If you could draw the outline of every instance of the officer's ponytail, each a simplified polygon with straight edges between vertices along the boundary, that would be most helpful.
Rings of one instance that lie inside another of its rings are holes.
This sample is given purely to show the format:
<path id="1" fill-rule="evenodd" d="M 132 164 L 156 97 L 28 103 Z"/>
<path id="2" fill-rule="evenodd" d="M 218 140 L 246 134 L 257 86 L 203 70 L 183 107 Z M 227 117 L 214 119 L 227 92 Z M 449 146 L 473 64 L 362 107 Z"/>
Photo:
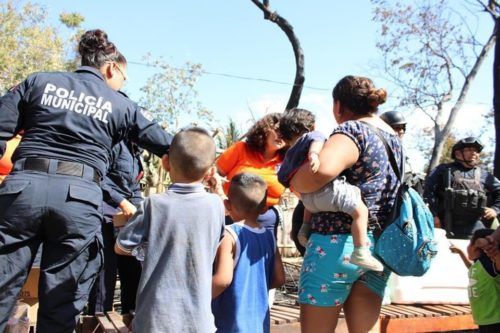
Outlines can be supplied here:
<path id="1" fill-rule="evenodd" d="M 107 62 L 113 61 L 122 64 L 126 64 L 126 59 L 118 50 L 114 44 L 108 40 L 107 34 L 102 30 L 97 29 L 86 31 L 82 36 L 79 43 L 78 50 L 81 56 L 81 64 L 84 66 L 91 66 L 97 68 L 99 68 Z"/>

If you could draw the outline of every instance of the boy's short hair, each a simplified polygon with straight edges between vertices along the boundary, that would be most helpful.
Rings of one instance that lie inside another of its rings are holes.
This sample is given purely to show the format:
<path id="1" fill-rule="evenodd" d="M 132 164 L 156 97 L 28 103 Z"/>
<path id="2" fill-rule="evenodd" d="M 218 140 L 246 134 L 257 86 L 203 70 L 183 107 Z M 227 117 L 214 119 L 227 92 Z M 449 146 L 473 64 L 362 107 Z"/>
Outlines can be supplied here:
<path id="1" fill-rule="evenodd" d="M 173 139 L 169 151 L 169 163 L 175 170 L 190 180 L 195 181 L 202 179 L 206 173 L 213 164 L 215 160 L 216 152 L 216 148 L 214 140 L 206 130 L 200 127 L 189 127 L 178 132 Z"/>
<path id="2" fill-rule="evenodd" d="M 231 204 L 236 207 L 239 211 L 249 214 L 260 214 L 264 209 L 266 205 L 267 189 L 267 184 L 260 176 L 249 173 L 240 173 L 232 178 L 228 193 L 228 198 Z"/>
<path id="3" fill-rule="evenodd" d="M 493 234 L 494 230 L 493 229 L 485 228 L 483 229 L 479 229 L 474 232 L 471 238 L 471 244 L 473 244 L 477 239 L 481 238 L 485 238 L 485 237 L 490 235 Z"/>
<path id="4" fill-rule="evenodd" d="M 297 137 L 309 132 L 313 131 L 315 126 L 315 117 L 313 113 L 307 110 L 298 108 L 294 108 L 284 114 L 279 123 L 279 131 L 282 138 L 287 141 L 291 141 L 295 137 Z"/>

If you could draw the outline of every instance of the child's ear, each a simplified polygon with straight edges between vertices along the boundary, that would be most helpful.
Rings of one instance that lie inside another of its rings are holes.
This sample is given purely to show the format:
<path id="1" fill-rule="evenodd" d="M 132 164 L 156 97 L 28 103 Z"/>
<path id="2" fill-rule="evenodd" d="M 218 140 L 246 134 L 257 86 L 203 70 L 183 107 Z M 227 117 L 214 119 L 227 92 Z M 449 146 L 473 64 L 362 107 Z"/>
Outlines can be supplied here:
<path id="1" fill-rule="evenodd" d="M 207 181 L 213 177 L 216 171 L 216 167 L 215 166 L 211 166 L 207 171 L 205 174 L 205 175 L 203 179 L 205 181 Z"/>
<path id="2" fill-rule="evenodd" d="M 165 170 L 169 172 L 170 170 L 169 156 L 168 154 L 164 154 L 162 157 L 161 162 L 162 160 L 162 165 Z"/>
<path id="3" fill-rule="evenodd" d="M 225 209 L 229 212 L 231 211 L 231 205 L 228 199 L 224 199 L 223 201 Z"/>

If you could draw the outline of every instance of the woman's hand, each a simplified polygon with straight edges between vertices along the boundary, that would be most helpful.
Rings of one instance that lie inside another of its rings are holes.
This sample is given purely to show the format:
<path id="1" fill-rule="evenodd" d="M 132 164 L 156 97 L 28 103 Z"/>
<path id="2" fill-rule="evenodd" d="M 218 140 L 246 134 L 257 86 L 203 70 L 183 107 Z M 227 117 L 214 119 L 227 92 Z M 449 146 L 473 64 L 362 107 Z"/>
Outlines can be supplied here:
<path id="1" fill-rule="evenodd" d="M 315 174 L 312 170 L 310 166 L 307 162 L 301 167 L 293 177 L 291 181 L 291 186 L 297 191 L 303 193 L 309 193 L 318 190 L 338 176 L 343 171 L 355 164 L 359 157 L 359 151 L 352 139 L 345 135 L 341 134 L 334 134 L 328 139 L 319 155 L 320 166 Z"/>

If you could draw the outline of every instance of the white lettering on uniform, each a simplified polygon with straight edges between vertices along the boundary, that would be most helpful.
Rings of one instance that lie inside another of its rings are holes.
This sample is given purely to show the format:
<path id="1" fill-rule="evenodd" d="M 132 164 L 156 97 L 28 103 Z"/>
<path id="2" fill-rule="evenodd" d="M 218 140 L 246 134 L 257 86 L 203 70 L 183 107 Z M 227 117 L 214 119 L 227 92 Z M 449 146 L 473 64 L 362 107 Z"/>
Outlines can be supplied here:
<path id="1" fill-rule="evenodd" d="M 108 113 L 112 113 L 112 102 L 103 100 L 103 97 L 96 97 L 91 95 L 87 95 L 83 92 L 78 93 L 73 90 L 69 90 L 62 87 L 58 87 L 51 83 L 47 83 L 44 89 L 44 92 L 41 99 L 41 104 L 50 107 L 74 112 L 83 116 L 88 116 L 104 123 L 108 123 L 107 117 Z"/>

